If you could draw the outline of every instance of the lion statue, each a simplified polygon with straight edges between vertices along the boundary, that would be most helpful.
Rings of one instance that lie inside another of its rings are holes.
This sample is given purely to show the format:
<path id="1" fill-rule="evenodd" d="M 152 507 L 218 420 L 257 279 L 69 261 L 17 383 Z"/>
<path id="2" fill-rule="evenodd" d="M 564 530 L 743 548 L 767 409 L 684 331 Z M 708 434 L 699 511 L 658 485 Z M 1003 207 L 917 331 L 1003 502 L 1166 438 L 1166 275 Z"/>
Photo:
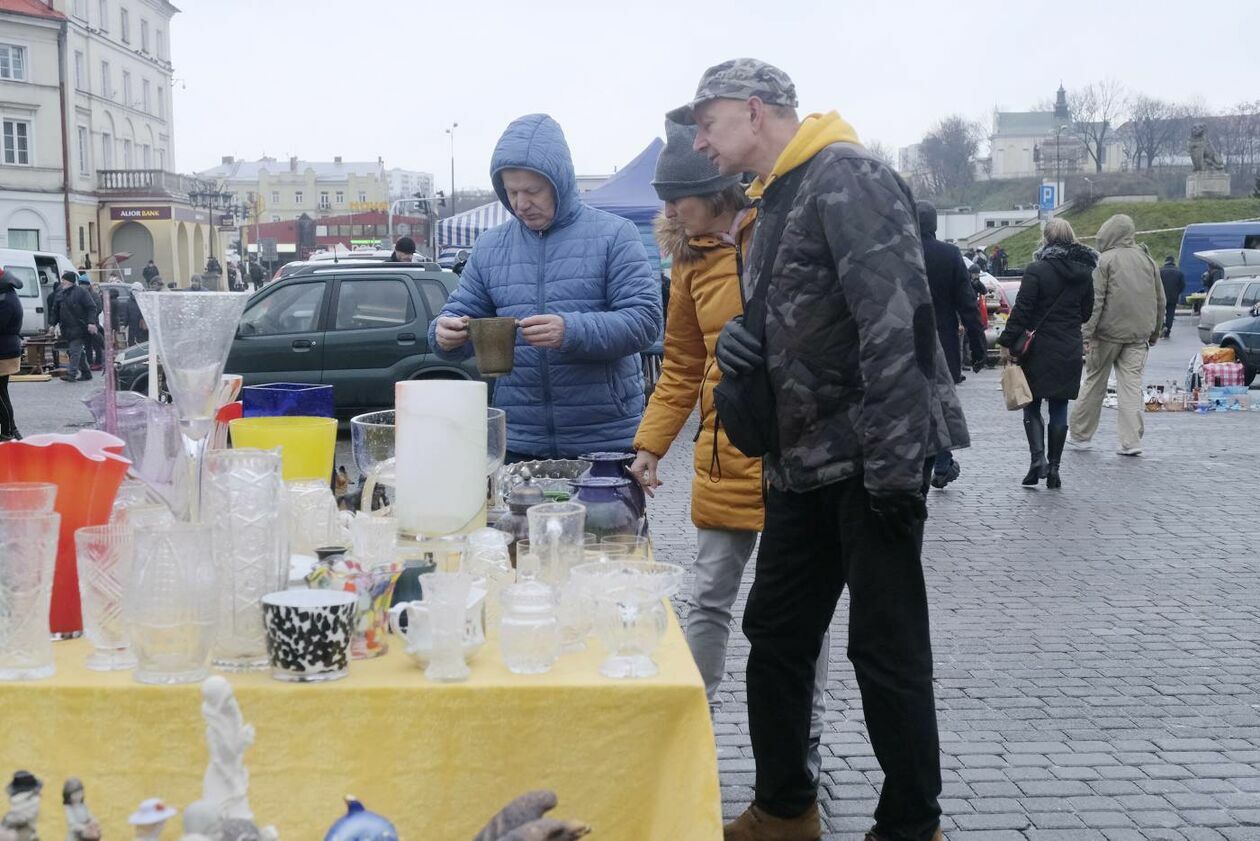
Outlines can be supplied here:
<path id="1" fill-rule="evenodd" d="M 1206 133 L 1206 126 L 1202 123 L 1196 123 L 1192 125 L 1187 148 L 1192 161 L 1193 171 L 1198 172 L 1208 170 L 1224 170 L 1225 166 Z"/>

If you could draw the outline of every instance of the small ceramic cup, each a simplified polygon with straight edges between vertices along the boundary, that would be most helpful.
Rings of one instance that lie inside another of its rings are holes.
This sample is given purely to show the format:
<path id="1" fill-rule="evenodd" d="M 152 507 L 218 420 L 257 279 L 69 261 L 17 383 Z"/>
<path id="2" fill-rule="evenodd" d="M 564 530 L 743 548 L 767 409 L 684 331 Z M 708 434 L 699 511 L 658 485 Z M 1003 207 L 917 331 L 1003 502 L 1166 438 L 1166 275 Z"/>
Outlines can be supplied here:
<path id="1" fill-rule="evenodd" d="M 263 596 L 262 602 L 268 654 L 272 675 L 275 679 L 292 682 L 314 682 L 338 680 L 347 674 L 355 625 L 356 595 L 351 592 L 328 590 L 297 590 L 282 591 Z"/>

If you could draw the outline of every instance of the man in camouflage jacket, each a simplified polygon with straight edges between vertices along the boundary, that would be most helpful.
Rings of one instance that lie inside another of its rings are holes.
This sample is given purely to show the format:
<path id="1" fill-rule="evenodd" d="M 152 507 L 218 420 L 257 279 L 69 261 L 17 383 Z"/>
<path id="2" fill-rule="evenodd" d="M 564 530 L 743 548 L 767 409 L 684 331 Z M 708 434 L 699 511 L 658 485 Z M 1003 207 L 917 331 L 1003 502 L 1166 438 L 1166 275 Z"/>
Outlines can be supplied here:
<path id="1" fill-rule="evenodd" d="M 938 836 L 940 775 L 927 604 L 920 554 L 925 518 L 925 462 L 939 452 L 968 445 L 966 425 L 936 332 L 912 195 L 895 173 L 861 147 L 854 132 L 835 112 L 798 119 L 794 86 L 783 71 L 754 59 L 736 59 L 706 70 L 694 101 L 669 114 L 670 119 L 697 123 L 696 149 L 707 153 L 723 174 L 751 170 L 759 176 L 748 192 L 760 205 L 753 241 L 745 261 L 744 294 L 756 290 L 766 249 L 774 247 L 764 341 L 733 320 L 718 339 L 717 360 L 726 376 L 737 378 L 764 364 L 776 401 L 780 448 L 766 459 L 766 522 L 743 626 L 751 644 L 747 673 L 750 731 L 757 767 L 754 803 L 726 831 L 727 841 L 808 840 L 821 836 L 816 786 L 806 770 L 811 675 L 840 594 L 847 584 L 851 597 L 848 651 L 860 686 L 871 743 L 886 777 L 869 839 L 928 841 Z M 784 213 L 787 223 L 777 244 L 771 241 Z"/>

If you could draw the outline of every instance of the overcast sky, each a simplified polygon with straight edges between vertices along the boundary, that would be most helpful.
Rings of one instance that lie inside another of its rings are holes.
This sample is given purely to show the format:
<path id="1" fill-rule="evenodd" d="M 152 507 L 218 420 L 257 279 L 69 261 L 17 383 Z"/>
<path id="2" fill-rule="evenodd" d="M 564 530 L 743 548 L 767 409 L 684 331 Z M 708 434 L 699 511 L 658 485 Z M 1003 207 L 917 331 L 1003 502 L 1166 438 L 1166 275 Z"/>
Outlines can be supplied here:
<path id="1" fill-rule="evenodd" d="M 1213 109 L 1260 97 L 1260 0 L 1120 0 L 1062 0 L 1030 4 L 1001 0 L 754 0 L 609 2 L 605 0 L 440 0 L 175 0 L 182 10 L 173 23 L 176 167 L 185 173 L 218 164 L 220 156 L 368 160 L 436 173 L 438 189 L 450 186 L 450 143 L 444 129 L 455 122 L 456 183 L 460 189 L 489 186 L 489 156 L 502 129 L 516 116 L 543 110 L 563 125 L 579 173 L 607 173 L 628 161 L 662 130 L 663 112 L 690 99 L 703 69 L 727 58 L 750 54 L 778 65 L 794 79 L 804 112 L 837 109 L 865 140 L 880 140 L 894 148 L 917 141 L 939 118 L 957 112 L 990 126 L 992 109 L 1025 110 L 1053 94 L 1061 79 L 1068 89 L 1111 76 L 1133 89 L 1174 100 L 1200 96 Z"/>

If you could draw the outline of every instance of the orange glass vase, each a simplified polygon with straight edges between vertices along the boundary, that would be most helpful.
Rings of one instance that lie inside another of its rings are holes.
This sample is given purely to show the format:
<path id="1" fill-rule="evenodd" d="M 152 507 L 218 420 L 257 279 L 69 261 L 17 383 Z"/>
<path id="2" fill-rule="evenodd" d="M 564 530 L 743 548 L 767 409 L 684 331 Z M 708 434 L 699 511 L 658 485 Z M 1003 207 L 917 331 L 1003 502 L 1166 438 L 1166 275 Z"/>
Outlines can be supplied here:
<path id="1" fill-rule="evenodd" d="M 50 613 L 50 629 L 56 638 L 76 637 L 83 631 L 77 575 L 75 532 L 81 527 L 108 523 L 117 490 L 132 462 L 121 455 L 125 445 L 121 439 L 97 430 L 82 430 L 73 434 L 46 434 L 0 443 L 0 482 L 48 482 L 58 487 L 54 509 L 62 515 Z"/>

